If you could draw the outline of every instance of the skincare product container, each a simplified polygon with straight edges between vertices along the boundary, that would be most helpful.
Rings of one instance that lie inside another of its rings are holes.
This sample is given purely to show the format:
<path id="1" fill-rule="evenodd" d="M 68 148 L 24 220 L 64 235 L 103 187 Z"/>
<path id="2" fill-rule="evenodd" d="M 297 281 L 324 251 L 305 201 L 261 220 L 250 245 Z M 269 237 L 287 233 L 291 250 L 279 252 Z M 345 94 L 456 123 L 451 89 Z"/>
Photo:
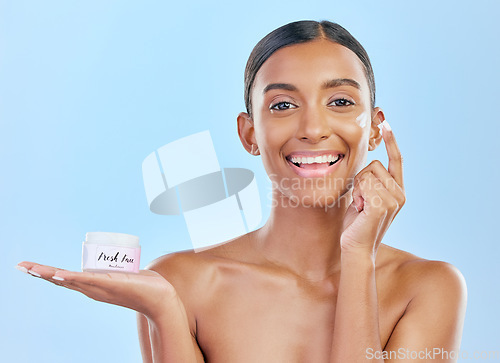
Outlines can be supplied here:
<path id="1" fill-rule="evenodd" d="M 100 232 L 87 232 L 86 239 L 83 243 L 82 260 L 82 270 L 92 272 L 120 272 L 139 273 L 140 253 L 139 237 L 127 234 L 120 233 Z"/>

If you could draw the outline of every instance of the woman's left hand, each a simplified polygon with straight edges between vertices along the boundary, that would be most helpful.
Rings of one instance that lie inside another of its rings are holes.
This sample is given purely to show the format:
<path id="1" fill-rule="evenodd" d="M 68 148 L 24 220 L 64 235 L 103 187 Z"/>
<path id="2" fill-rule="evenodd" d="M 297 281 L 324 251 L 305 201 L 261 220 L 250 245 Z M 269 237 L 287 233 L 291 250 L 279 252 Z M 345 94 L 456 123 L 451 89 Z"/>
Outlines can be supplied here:
<path id="1" fill-rule="evenodd" d="M 403 183 L 403 164 L 402 157 L 391 128 L 385 121 L 382 125 L 382 134 L 388 155 L 389 162 L 387 170 L 379 160 L 374 160 L 357 174 L 354 180 L 352 193 L 353 201 L 347 210 L 344 218 L 343 231 L 341 238 L 341 246 L 342 252 L 366 252 L 375 257 L 378 248 L 385 233 L 395 217 L 405 203 L 405 195 Z"/>

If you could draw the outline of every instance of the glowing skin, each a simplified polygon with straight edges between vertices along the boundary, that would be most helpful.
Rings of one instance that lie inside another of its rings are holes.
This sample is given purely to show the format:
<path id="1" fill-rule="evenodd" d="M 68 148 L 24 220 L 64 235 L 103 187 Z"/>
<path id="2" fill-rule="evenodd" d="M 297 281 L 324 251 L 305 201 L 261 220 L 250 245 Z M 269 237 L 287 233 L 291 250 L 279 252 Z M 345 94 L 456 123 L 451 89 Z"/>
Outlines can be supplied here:
<path id="1" fill-rule="evenodd" d="M 313 200 L 318 208 L 332 205 L 341 196 L 347 193 L 349 184 L 365 163 L 368 151 L 376 147 L 381 140 L 375 121 L 371 127 L 371 118 L 376 119 L 382 115 L 378 108 L 371 110 L 369 89 L 362 64 L 354 53 L 341 45 L 325 40 L 318 40 L 295 47 L 286 47 L 277 51 L 264 64 L 257 74 L 252 91 L 254 138 L 254 143 L 258 145 L 264 166 L 283 198 L 301 201 L 304 205 L 311 206 Z M 344 155 L 342 159 L 333 166 L 321 171 L 307 171 L 295 167 L 287 161 L 291 153 L 310 152 L 321 152 L 325 150 L 335 150 Z M 315 181 L 315 187 L 311 189 L 310 184 L 303 181 L 304 187 L 294 190 L 290 187 L 297 177 L 323 179 Z M 367 149 L 369 137 L 373 141 Z"/>

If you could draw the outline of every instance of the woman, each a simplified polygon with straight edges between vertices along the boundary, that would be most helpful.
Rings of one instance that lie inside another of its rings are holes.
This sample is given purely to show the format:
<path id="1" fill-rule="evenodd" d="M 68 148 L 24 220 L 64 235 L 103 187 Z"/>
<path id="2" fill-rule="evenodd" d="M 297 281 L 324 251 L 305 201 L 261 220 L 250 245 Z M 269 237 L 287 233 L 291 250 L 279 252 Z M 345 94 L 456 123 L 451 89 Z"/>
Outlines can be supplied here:
<path id="1" fill-rule="evenodd" d="M 144 362 L 289 362 L 428 361 L 455 361 L 460 342 L 466 303 L 466 287 L 461 273 L 448 263 L 425 260 L 381 243 L 384 234 L 405 202 L 402 160 L 394 135 L 381 109 L 375 106 L 375 89 L 373 72 L 366 51 L 343 27 L 331 22 L 299 21 L 276 29 L 259 42 L 250 56 L 245 73 L 245 99 L 247 111 L 238 116 L 238 130 L 242 144 L 250 154 L 261 155 L 266 170 L 273 183 L 271 216 L 262 228 L 219 246 L 198 253 L 184 251 L 161 257 L 138 275 L 79 273 L 28 262 L 21 263 L 19 268 L 56 284 L 79 291 L 94 299 L 137 310 L 140 341 Z M 368 151 L 375 149 L 383 140 L 390 160 L 387 169 L 377 160 L 364 167 Z"/>

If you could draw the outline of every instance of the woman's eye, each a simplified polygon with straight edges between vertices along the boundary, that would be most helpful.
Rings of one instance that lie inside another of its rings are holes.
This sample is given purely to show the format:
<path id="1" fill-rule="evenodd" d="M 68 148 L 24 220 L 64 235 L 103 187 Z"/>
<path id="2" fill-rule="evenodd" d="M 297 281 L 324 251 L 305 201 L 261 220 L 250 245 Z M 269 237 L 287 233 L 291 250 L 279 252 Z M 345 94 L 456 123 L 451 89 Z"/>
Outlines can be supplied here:
<path id="1" fill-rule="evenodd" d="M 289 102 L 280 102 L 275 104 L 270 107 L 271 110 L 287 110 L 291 109 L 296 108 L 296 106 Z"/>
<path id="2" fill-rule="evenodd" d="M 341 106 L 347 106 L 354 105 L 354 102 L 348 100 L 344 98 L 339 98 L 341 99 L 337 99 L 331 102 L 330 105 Z"/>

